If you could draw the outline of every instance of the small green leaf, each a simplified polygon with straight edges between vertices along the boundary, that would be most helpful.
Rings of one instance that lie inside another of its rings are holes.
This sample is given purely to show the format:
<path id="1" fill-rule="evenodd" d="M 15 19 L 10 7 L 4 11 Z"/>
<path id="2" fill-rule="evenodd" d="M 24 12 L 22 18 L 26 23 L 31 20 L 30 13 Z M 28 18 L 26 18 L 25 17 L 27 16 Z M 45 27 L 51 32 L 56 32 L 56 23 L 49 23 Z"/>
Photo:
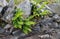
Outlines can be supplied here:
<path id="1" fill-rule="evenodd" d="M 22 26 L 20 24 L 18 28 L 22 29 Z"/>
<path id="2" fill-rule="evenodd" d="M 17 9 L 17 11 L 15 15 L 12 19 L 12 20 L 16 20 L 17 18 L 21 16 L 22 18 L 23 12 L 19 9 Z"/>
<path id="3" fill-rule="evenodd" d="M 36 23 L 32 21 L 28 21 L 24 23 L 27 25 L 34 25 Z"/>
<path id="4" fill-rule="evenodd" d="M 15 23 L 14 28 L 18 28 L 18 25 L 16 24 Z"/>
<path id="5" fill-rule="evenodd" d="M 29 27 L 25 26 L 24 29 L 29 31 L 30 33 L 32 31 L 30 27 L 29 29 Z"/>
<path id="6" fill-rule="evenodd" d="M 28 34 L 28 31 L 25 29 L 23 29 L 23 32 L 26 34 Z"/>
<path id="7" fill-rule="evenodd" d="M 25 23 L 18 21 L 18 24 L 23 25 Z"/>
<path id="8" fill-rule="evenodd" d="M 48 13 L 48 11 L 46 10 L 43 12 L 39 14 L 42 16 L 49 14 Z"/>

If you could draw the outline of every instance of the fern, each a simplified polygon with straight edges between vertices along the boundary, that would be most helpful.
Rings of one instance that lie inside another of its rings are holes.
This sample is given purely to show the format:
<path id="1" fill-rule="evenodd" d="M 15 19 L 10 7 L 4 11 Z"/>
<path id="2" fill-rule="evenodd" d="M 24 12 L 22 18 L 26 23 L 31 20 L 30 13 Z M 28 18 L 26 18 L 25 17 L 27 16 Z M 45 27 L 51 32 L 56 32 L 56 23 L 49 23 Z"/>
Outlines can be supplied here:
<path id="1" fill-rule="evenodd" d="M 32 20 L 30 20 L 37 16 L 44 16 L 48 14 L 49 14 L 47 10 L 42 11 L 43 8 L 45 8 L 45 6 L 47 3 L 48 2 L 44 2 L 40 5 L 38 1 L 38 3 L 35 1 L 31 1 L 32 5 L 33 6 L 34 6 L 32 11 L 33 13 L 33 15 L 30 15 L 28 18 L 24 19 L 23 16 L 24 13 L 23 12 L 21 9 L 16 9 L 16 13 L 14 15 L 12 19 L 12 22 L 15 28 L 19 28 L 20 29 L 26 34 L 27 34 L 32 31 L 31 29 L 32 25 L 36 24 L 37 23 Z M 39 8 L 36 7 L 39 6 Z M 40 11 L 42 12 L 39 12 Z"/>
<path id="2" fill-rule="evenodd" d="M 29 30 L 31 33 L 31 25 L 34 25 L 36 23 L 34 22 L 29 20 L 23 19 L 23 12 L 19 9 L 17 9 L 17 11 L 12 19 L 12 22 L 15 28 L 19 28 L 20 29 L 26 34 L 28 34 Z M 22 17 L 22 18 L 21 19 L 21 17 Z"/>
<path id="3" fill-rule="evenodd" d="M 32 12 L 33 12 L 33 16 L 30 17 L 34 17 L 34 16 L 44 16 L 44 15 L 48 15 L 49 14 L 49 11 L 48 10 L 43 10 L 44 9 L 46 4 L 48 4 L 48 2 L 43 2 L 41 1 L 38 3 L 36 1 L 33 1 L 31 2 L 33 4 L 32 6 L 34 6 Z M 39 3 L 42 2 L 42 4 Z M 37 7 L 39 7 L 38 9 Z M 40 10 L 41 12 L 39 12 Z M 43 11 L 42 11 L 43 10 Z M 31 18 L 30 19 L 31 19 Z"/>

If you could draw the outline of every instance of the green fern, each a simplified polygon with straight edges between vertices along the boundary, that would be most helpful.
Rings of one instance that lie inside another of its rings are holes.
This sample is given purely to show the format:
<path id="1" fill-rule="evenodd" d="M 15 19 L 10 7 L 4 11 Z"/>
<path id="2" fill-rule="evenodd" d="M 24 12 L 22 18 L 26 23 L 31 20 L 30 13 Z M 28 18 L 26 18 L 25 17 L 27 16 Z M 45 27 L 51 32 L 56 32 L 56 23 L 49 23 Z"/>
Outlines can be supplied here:
<path id="1" fill-rule="evenodd" d="M 35 24 L 35 22 L 29 20 L 23 19 L 23 12 L 19 9 L 17 9 L 17 11 L 12 19 L 12 22 L 15 28 L 19 28 L 20 29 L 26 34 L 29 34 L 27 33 L 33 31 L 31 30 L 31 26 Z M 21 17 L 22 17 L 22 18 L 21 19 Z"/>
<path id="2" fill-rule="evenodd" d="M 32 18 L 29 19 L 31 19 L 35 16 L 42 16 L 50 14 L 49 13 L 49 11 L 47 10 L 42 11 L 45 7 L 46 4 L 48 4 L 48 2 L 42 2 L 43 1 L 42 0 L 38 3 L 39 2 L 35 2 L 38 0 L 34 1 L 32 1 L 33 7 L 33 11 L 32 9 L 33 14 L 34 15 L 30 17 Z M 41 2 L 43 3 L 41 5 L 40 2 Z M 38 5 L 40 8 L 37 8 Z M 42 12 L 39 12 L 40 11 Z"/>
<path id="3" fill-rule="evenodd" d="M 48 14 L 49 14 L 47 10 L 42 11 L 44 12 L 38 12 L 40 11 L 44 8 L 47 3 L 48 2 L 43 2 L 40 7 L 41 8 L 37 8 L 38 5 L 41 5 L 35 1 L 32 2 L 31 2 L 33 6 L 34 6 L 32 11 L 33 13 L 33 15 L 30 15 L 28 18 L 24 19 L 23 16 L 24 13 L 23 12 L 21 9 L 16 9 L 16 13 L 14 15 L 12 19 L 12 22 L 15 28 L 19 28 L 20 29 L 26 34 L 27 34 L 32 31 L 31 29 L 32 25 L 37 24 L 32 20 L 30 20 L 37 16 L 44 16 Z"/>

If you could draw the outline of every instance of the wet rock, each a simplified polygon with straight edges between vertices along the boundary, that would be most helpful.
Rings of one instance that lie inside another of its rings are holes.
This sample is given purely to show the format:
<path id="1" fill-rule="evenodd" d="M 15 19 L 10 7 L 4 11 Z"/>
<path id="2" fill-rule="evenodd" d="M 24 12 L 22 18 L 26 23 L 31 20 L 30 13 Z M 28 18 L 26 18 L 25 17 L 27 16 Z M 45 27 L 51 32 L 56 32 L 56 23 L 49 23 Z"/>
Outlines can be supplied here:
<path id="1" fill-rule="evenodd" d="M 31 12 L 31 8 L 30 1 L 28 0 L 23 1 L 25 2 L 20 3 L 17 7 L 23 10 L 24 14 L 24 18 L 25 18 L 29 16 Z"/>

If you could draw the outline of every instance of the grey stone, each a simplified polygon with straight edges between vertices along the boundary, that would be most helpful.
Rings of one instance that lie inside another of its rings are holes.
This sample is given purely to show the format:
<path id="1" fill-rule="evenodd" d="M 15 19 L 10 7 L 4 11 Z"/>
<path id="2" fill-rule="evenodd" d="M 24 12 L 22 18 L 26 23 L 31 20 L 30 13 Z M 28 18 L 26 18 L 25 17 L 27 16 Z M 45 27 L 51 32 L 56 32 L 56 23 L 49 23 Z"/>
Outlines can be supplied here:
<path id="1" fill-rule="evenodd" d="M 10 0 L 8 5 L 9 7 L 13 7 L 15 3 L 14 4 L 14 0 Z"/>
<path id="2" fill-rule="evenodd" d="M 58 3 L 55 3 L 47 5 L 48 7 L 47 8 L 54 13 L 56 13 L 60 15 L 60 4 Z"/>
<path id="3" fill-rule="evenodd" d="M 57 15 L 56 13 L 53 17 L 53 18 L 58 19 L 59 17 L 58 13 Z"/>
<path id="4" fill-rule="evenodd" d="M 30 1 L 28 0 L 24 0 L 24 2 L 20 3 L 17 7 L 23 10 L 24 14 L 24 16 L 25 18 L 29 16 L 31 12 L 31 8 Z"/>
<path id="5" fill-rule="evenodd" d="M 6 30 L 5 31 L 3 34 L 6 35 L 10 35 L 12 33 L 10 31 Z"/>
<path id="6" fill-rule="evenodd" d="M 21 31 L 19 30 L 15 30 L 17 31 L 13 31 L 12 34 L 15 36 L 19 36 L 21 33 Z"/>
<path id="7" fill-rule="evenodd" d="M 4 29 L 0 28 L 0 34 L 2 34 L 6 31 Z"/>
<path id="8" fill-rule="evenodd" d="M 14 28 L 15 27 L 11 27 L 10 30 L 11 34 L 12 32 Z"/>
<path id="9" fill-rule="evenodd" d="M 42 22 L 40 22 L 42 26 L 47 26 L 47 25 L 52 23 L 53 21 L 54 20 L 50 18 L 46 18 L 42 20 L 40 21 Z"/>
<path id="10" fill-rule="evenodd" d="M 41 39 L 37 36 L 39 35 L 35 35 L 33 36 L 31 36 L 23 39 Z"/>
<path id="11" fill-rule="evenodd" d="M 13 36 L 9 39 L 18 39 L 18 36 Z"/>
<path id="12" fill-rule="evenodd" d="M 56 36 L 58 38 L 56 39 L 60 39 L 60 32 L 58 32 Z"/>
<path id="13" fill-rule="evenodd" d="M 37 24 L 33 27 L 32 32 L 33 33 L 37 34 L 40 33 L 41 29 L 40 30 L 40 26 L 41 25 Z"/>
<path id="14" fill-rule="evenodd" d="M 13 29 L 13 27 L 7 29 L 3 29 L 6 30 L 2 33 L 5 35 L 10 35 L 12 33 Z"/>
<path id="15" fill-rule="evenodd" d="M 8 24 L 3 28 L 6 29 L 11 28 L 12 25 Z"/>
<path id="16" fill-rule="evenodd" d="M 44 27 L 45 26 L 57 29 L 59 28 L 59 24 L 58 23 L 54 21 L 55 19 L 54 20 L 51 18 L 44 18 L 46 19 L 42 20 L 40 24 L 42 24 L 40 25 Z M 55 18 L 56 18 L 56 17 L 55 16 Z"/>
<path id="17" fill-rule="evenodd" d="M 21 33 L 20 36 L 21 37 L 23 37 L 27 35 L 25 33 Z"/>
<path id="18" fill-rule="evenodd" d="M 58 23 L 52 22 L 54 23 L 49 23 L 48 25 L 53 28 L 57 28 L 58 27 Z"/>
<path id="19" fill-rule="evenodd" d="M 44 38 L 47 39 L 48 38 L 49 39 L 50 37 L 50 35 L 48 34 L 43 35 L 39 36 L 41 35 L 38 36 L 42 38 L 40 39 Z"/>
<path id="20" fill-rule="evenodd" d="M 3 8 L 4 7 L 0 6 L 0 14 L 1 12 Z"/>
<path id="21" fill-rule="evenodd" d="M 53 18 L 56 22 L 60 22 L 60 16 L 57 14 L 53 16 Z"/>
<path id="22" fill-rule="evenodd" d="M 0 0 L 0 5 L 4 7 L 4 6 L 8 5 L 7 1 L 5 0 Z"/>
<path id="23" fill-rule="evenodd" d="M 9 23 L 11 23 L 12 18 L 14 13 L 13 10 L 14 12 L 14 0 L 10 0 L 8 6 L 7 4 L 8 8 L 5 12 L 3 17 L 1 19 Z"/>
<path id="24" fill-rule="evenodd" d="M 13 12 L 14 8 L 9 7 L 6 11 L 4 15 L 1 19 L 7 22 L 7 23 L 11 23 L 12 17 L 13 19 L 13 15 L 14 13 Z"/>

